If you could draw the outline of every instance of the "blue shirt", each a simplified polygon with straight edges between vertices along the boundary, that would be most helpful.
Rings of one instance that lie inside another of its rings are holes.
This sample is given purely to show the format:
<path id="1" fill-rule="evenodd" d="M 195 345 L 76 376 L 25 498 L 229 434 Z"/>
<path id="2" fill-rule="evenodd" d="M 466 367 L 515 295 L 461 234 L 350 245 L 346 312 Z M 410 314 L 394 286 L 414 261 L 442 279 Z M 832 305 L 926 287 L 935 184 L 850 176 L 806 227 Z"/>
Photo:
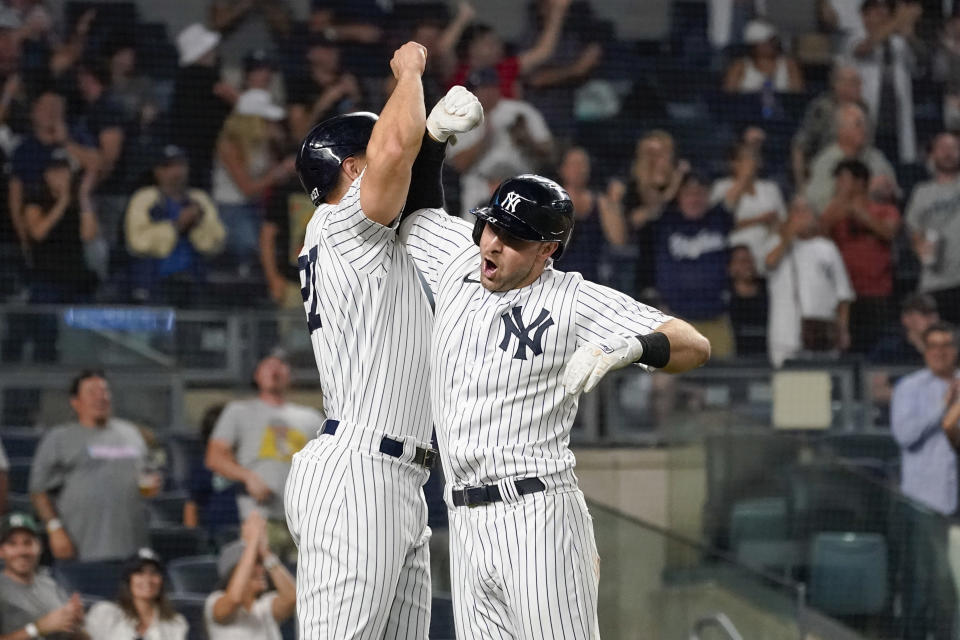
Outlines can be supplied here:
<path id="1" fill-rule="evenodd" d="M 946 409 L 945 400 L 949 382 L 936 376 L 928 369 L 923 369 L 900 379 L 894 390 L 891 407 L 891 427 L 893 435 L 900 446 L 902 459 L 901 488 L 904 494 L 938 512 L 946 515 L 953 514 L 957 507 L 957 460 L 955 452 L 941 426 L 941 422 Z"/>
<path id="2" fill-rule="evenodd" d="M 675 206 L 667 210 L 656 224 L 657 239 L 655 252 L 656 268 L 656 287 L 671 313 L 695 320 L 705 320 L 715 318 L 726 312 L 727 270 L 727 236 L 732 226 L 732 217 L 721 202 L 711 208 L 699 219 L 686 219 Z"/>

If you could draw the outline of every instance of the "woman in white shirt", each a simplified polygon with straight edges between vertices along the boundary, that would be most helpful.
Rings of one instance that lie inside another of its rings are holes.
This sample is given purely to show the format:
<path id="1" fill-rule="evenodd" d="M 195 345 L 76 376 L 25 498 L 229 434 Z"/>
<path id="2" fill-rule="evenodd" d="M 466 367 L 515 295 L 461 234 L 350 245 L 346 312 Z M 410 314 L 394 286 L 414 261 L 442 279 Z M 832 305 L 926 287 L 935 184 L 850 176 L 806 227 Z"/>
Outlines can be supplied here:
<path id="1" fill-rule="evenodd" d="M 786 218 L 786 210 L 781 190 L 775 182 L 756 178 L 761 163 L 753 145 L 742 142 L 732 148 L 728 157 L 730 176 L 719 179 L 712 185 L 710 201 L 715 203 L 725 199 L 729 191 L 736 185 L 741 191 L 734 210 L 734 229 L 729 236 L 729 246 L 745 245 L 750 248 L 758 273 L 762 275 L 767 271 L 764 260 L 769 240 L 777 235 L 779 226 Z"/>
<path id="2" fill-rule="evenodd" d="M 128 562 L 123 574 L 116 602 L 104 601 L 94 604 L 86 616 L 86 629 L 89 637 L 98 640 L 187 640 L 188 626 L 185 618 L 176 612 L 166 596 L 163 563 L 154 551 L 145 548 L 138 551 Z"/>
<path id="3" fill-rule="evenodd" d="M 266 521 L 257 511 L 253 511 L 244 522 L 241 531 L 241 539 L 224 547 L 218 560 L 218 571 L 226 587 L 209 595 L 205 603 L 204 614 L 209 640 L 281 640 L 280 625 L 294 614 L 296 603 L 296 588 L 294 578 L 268 547 Z M 267 575 L 277 590 L 268 592 Z"/>
<path id="4" fill-rule="evenodd" d="M 782 52 L 776 30 L 771 24 L 760 20 L 753 20 L 747 26 L 744 32 L 744 43 L 750 46 L 749 54 L 733 61 L 726 71 L 723 86 L 724 91 L 730 93 L 758 93 L 766 89 L 778 93 L 795 93 L 802 92 L 804 88 L 803 77 L 798 64 L 794 58 Z"/>

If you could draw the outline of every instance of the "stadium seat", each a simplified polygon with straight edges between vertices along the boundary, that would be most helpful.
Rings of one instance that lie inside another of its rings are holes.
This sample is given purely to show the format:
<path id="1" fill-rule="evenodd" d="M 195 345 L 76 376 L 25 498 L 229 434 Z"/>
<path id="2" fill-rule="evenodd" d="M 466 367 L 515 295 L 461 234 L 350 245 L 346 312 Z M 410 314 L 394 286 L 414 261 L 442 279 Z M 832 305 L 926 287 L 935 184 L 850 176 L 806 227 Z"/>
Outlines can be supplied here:
<path id="1" fill-rule="evenodd" d="M 150 522 L 152 526 L 156 526 L 179 525 L 183 523 L 183 507 L 189 496 L 184 492 L 175 491 L 171 492 L 162 493 L 151 499 L 147 503 L 150 516 Z"/>
<path id="2" fill-rule="evenodd" d="M 190 528 L 182 526 L 159 526 L 150 528 L 150 536 L 151 546 L 160 556 L 164 561 L 169 562 L 179 558 L 203 555 L 209 550 L 206 537 L 206 532 L 200 528 Z"/>
<path id="3" fill-rule="evenodd" d="M 887 545 L 883 536 L 871 533 L 826 532 L 817 534 L 812 540 L 810 558 L 810 604 L 825 613 L 838 616 L 876 614 L 884 609 L 888 596 L 888 576 Z"/>
<path id="4" fill-rule="evenodd" d="M 802 542 L 813 534 L 824 531 L 852 531 L 886 533 L 889 507 L 885 495 L 886 487 L 867 476 L 842 465 L 832 463 L 801 464 L 788 471 L 788 530 L 791 537 Z"/>
<path id="5" fill-rule="evenodd" d="M 452 599 L 451 594 L 438 592 L 433 594 L 432 601 L 429 637 L 432 640 L 452 640 L 455 636 L 454 621 Z"/>
<path id="6" fill-rule="evenodd" d="M 43 434 L 37 429 L 26 427 L 5 427 L 0 432 L 0 438 L 5 452 L 8 458 L 22 458 L 27 459 L 32 458 Z"/>
<path id="7" fill-rule="evenodd" d="M 733 507 L 730 519 L 730 540 L 731 548 L 735 550 L 739 543 L 749 540 L 770 540 L 785 539 L 787 535 L 787 500 L 782 497 L 766 497 L 738 501 Z"/>
<path id="8" fill-rule="evenodd" d="M 54 568 L 54 576 L 57 581 L 68 593 L 77 592 L 88 598 L 95 599 L 111 599 L 116 596 L 122 574 L 123 561 L 103 561 L 77 562 L 58 562 Z"/>
<path id="9" fill-rule="evenodd" d="M 174 594 L 171 594 L 169 599 L 175 610 L 183 615 L 186 619 L 189 625 L 188 640 L 207 640 L 206 630 L 204 616 L 204 605 L 206 596 Z"/>
<path id="10" fill-rule="evenodd" d="M 24 494 L 29 494 L 29 479 L 31 464 L 31 458 L 9 458 L 8 481 L 8 490 L 13 493 Z"/>
<path id="11" fill-rule="evenodd" d="M 203 556 L 187 557 L 178 558 L 170 561 L 167 567 L 172 592 L 179 594 L 207 595 L 216 589 L 219 581 L 216 556 L 204 555 Z"/>

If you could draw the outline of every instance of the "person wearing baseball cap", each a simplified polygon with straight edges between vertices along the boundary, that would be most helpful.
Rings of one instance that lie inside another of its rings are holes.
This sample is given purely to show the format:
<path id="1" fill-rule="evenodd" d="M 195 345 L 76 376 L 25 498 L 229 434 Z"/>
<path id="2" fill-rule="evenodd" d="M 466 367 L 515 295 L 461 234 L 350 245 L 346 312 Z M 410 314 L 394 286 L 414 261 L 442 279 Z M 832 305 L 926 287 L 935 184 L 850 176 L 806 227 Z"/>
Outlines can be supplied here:
<path id="1" fill-rule="evenodd" d="M 226 231 L 211 197 L 201 189 L 192 188 L 189 182 L 189 163 L 185 150 L 169 143 L 157 149 L 153 165 L 154 185 L 143 187 L 134 193 L 127 207 L 125 226 L 127 246 L 131 254 L 137 258 L 132 265 L 135 298 L 139 301 L 190 307 L 201 301 L 206 281 L 205 259 L 217 255 L 222 250 L 226 236 Z"/>
<path id="2" fill-rule="evenodd" d="M 757 93 L 767 89 L 773 92 L 795 93 L 803 91 L 804 87 L 803 77 L 799 66 L 794 58 L 783 53 L 776 28 L 771 23 L 761 20 L 752 20 L 746 26 L 744 33 L 744 41 L 750 48 L 749 55 L 736 59 L 727 70 L 724 78 L 723 89 L 729 93 Z"/>
<path id="3" fill-rule="evenodd" d="M 204 614 L 209 640 L 280 640 L 281 636 L 279 626 L 294 614 L 296 605 L 296 586 L 294 578 L 269 547 L 265 519 L 257 512 L 253 512 L 242 524 L 241 539 L 227 545 L 221 551 L 217 564 L 222 587 L 209 595 L 205 603 Z M 268 591 L 268 577 L 275 587 L 275 591 Z"/>
<path id="4" fill-rule="evenodd" d="M 82 628 L 84 616 L 82 603 L 78 595 L 68 596 L 47 571 L 38 569 L 42 546 L 36 521 L 28 514 L 16 512 L 6 515 L 0 522 L 0 555 L 5 565 L 0 576 L 0 636 L 21 639 L 46 637 L 60 640 L 88 638 Z"/>
<path id="5" fill-rule="evenodd" d="M 116 601 L 102 601 L 93 605 L 86 617 L 86 628 L 89 635 L 97 640 L 187 640 L 188 624 L 185 617 L 175 611 L 166 594 L 165 568 L 161 559 L 152 549 L 142 548 L 125 561 Z"/>
<path id="6" fill-rule="evenodd" d="M 256 49 L 247 53 L 243 58 L 244 80 L 244 86 L 248 89 L 259 89 L 271 91 L 277 66 L 272 56 L 265 49 Z"/>

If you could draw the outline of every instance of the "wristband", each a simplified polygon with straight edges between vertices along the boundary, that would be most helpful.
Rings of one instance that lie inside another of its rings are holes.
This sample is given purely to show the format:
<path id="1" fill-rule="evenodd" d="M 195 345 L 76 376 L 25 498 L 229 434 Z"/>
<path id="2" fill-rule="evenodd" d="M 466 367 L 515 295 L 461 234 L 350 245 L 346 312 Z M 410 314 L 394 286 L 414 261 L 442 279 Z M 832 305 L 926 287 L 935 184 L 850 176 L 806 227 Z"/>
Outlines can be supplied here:
<path id="1" fill-rule="evenodd" d="M 269 571 L 275 568 L 280 565 L 280 561 L 275 554 L 270 554 L 264 559 L 263 564 L 265 570 Z"/>
<path id="2" fill-rule="evenodd" d="M 669 363 L 670 357 L 670 343 L 668 337 L 660 331 L 645 335 L 638 335 L 637 338 L 643 348 L 643 353 L 636 362 L 656 368 L 660 368 L 664 367 Z"/>
<path id="3" fill-rule="evenodd" d="M 30 638 L 39 638 L 40 636 L 38 628 L 35 623 L 31 622 L 25 625 L 24 629 Z"/>
<path id="4" fill-rule="evenodd" d="M 50 519 L 46 524 L 46 528 L 48 533 L 52 533 L 63 528 L 62 523 L 60 519 L 55 517 Z"/>

